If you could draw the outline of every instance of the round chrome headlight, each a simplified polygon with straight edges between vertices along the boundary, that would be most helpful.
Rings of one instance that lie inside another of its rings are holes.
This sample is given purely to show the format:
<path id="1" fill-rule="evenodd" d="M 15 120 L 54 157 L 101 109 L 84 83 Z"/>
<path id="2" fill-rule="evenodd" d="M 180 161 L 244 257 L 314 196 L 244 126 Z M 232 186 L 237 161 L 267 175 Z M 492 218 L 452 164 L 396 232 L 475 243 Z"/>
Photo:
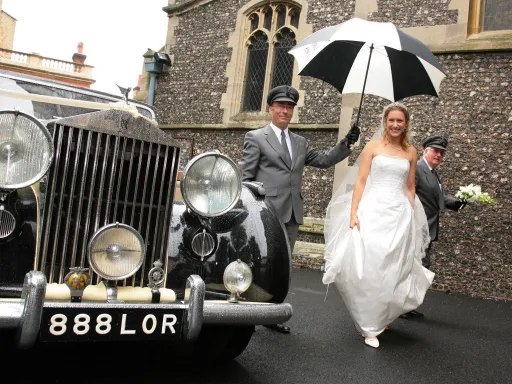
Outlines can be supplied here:
<path id="1" fill-rule="evenodd" d="M 225 286 L 228 291 L 233 294 L 240 294 L 244 292 L 249 288 L 252 283 L 253 276 L 250 267 L 245 263 L 240 260 L 238 260 L 229 264 L 224 271 L 223 280 Z"/>
<path id="2" fill-rule="evenodd" d="M 39 180 L 47 171 L 53 158 L 53 144 L 51 136 L 45 126 L 34 117 L 23 112 L 8 110 L 6 111 L 0 111 L 0 188 L 8 190 L 22 188 L 33 184 Z"/>
<path id="3" fill-rule="evenodd" d="M 236 163 L 226 156 L 216 152 L 209 152 L 198 156 L 190 161 L 184 171 L 180 186 L 183 198 L 188 207 L 201 216 L 210 217 L 219 216 L 233 208 L 238 201 L 240 197 L 242 185 L 240 172 Z"/>
<path id="4" fill-rule="evenodd" d="M 100 276 L 108 280 L 121 280 L 131 276 L 141 267 L 145 254 L 145 245 L 142 236 L 133 228 L 124 224 L 117 223 L 115 224 L 110 224 L 98 230 L 90 240 L 88 250 L 88 257 L 91 268 Z"/>

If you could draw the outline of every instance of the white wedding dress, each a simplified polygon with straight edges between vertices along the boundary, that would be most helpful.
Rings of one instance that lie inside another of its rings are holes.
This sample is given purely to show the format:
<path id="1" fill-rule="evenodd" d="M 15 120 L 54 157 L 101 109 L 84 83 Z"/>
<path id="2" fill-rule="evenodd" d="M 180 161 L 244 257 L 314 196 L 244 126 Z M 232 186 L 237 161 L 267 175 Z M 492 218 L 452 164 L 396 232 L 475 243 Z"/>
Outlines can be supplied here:
<path id="1" fill-rule="evenodd" d="M 384 155 L 377 155 L 372 160 L 370 174 L 357 213 L 360 224 L 360 231 L 349 227 L 352 192 L 339 194 L 332 199 L 327 209 L 325 228 L 326 250 L 325 254 L 326 268 L 322 283 L 329 284 L 334 282 L 359 332 L 364 336 L 377 336 L 392 322 L 402 314 L 415 309 L 422 304 L 426 292 L 433 281 L 434 273 L 423 267 L 421 261 L 430 240 L 426 215 L 419 199 L 415 197 L 413 209 L 407 194 L 406 183 L 410 165 L 408 159 Z"/>

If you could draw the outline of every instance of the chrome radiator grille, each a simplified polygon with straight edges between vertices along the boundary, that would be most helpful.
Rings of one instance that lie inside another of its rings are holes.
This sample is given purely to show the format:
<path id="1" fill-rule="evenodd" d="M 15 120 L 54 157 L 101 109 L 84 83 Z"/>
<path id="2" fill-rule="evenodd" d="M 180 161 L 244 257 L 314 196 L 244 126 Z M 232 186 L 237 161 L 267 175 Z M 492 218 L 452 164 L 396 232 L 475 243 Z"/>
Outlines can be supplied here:
<path id="1" fill-rule="evenodd" d="M 35 268 L 44 272 L 49 282 L 61 283 L 71 267 L 79 266 L 88 267 L 87 252 L 88 241 L 96 230 L 108 224 L 117 222 L 127 224 L 138 230 L 144 239 L 147 251 L 144 265 L 134 276 L 125 281 L 123 285 L 142 286 L 147 285 L 147 273 L 155 260 L 160 259 L 165 263 L 165 255 L 169 239 L 169 229 L 179 156 L 179 148 L 141 140 L 56 124 L 53 134 L 55 153 L 54 162 L 46 180 L 42 185 L 41 196 L 45 196 L 44 203 L 44 214 L 40 223 L 43 227 Z M 99 277 L 94 275 L 93 282 L 97 282 Z"/>

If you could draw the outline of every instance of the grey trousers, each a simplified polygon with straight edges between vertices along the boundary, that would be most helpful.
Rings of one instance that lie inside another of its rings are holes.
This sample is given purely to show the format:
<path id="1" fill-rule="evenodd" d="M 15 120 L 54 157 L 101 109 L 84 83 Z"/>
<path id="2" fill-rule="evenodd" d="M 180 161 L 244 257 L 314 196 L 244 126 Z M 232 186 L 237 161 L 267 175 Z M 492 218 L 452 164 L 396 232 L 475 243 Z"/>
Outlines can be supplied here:
<path id="1" fill-rule="evenodd" d="M 433 242 L 431 241 L 429 244 L 428 248 L 426 249 L 425 256 L 426 257 L 422 258 L 422 264 L 425 268 L 429 269 L 431 264 L 430 254 Z"/>
<path id="2" fill-rule="evenodd" d="M 293 251 L 296 240 L 298 235 L 298 231 L 299 225 L 295 219 L 294 215 L 292 214 L 290 221 L 288 221 L 285 225 L 287 233 L 291 251 L 293 255 Z"/>

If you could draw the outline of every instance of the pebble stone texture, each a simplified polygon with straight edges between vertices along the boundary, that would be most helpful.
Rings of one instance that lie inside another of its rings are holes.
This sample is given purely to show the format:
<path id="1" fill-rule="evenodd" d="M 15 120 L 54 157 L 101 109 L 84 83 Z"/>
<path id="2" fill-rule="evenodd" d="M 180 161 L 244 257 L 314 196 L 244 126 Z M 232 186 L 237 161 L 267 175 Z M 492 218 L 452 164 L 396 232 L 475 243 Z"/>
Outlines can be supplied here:
<path id="1" fill-rule="evenodd" d="M 456 24 L 458 12 L 457 10 L 449 10 L 448 7 L 450 0 L 407 0 L 403 1 L 389 0 L 380 0 L 378 3 L 378 11 L 369 15 L 367 20 L 382 22 L 387 22 L 392 21 L 398 28 L 421 26 L 430 26 Z"/>
<path id="2" fill-rule="evenodd" d="M 442 214 L 440 237 L 433 250 L 433 271 L 437 274 L 432 288 L 482 297 L 512 299 L 512 195 L 511 191 L 512 159 L 511 149 L 512 117 L 512 52 L 437 54 L 448 76 L 442 84 L 440 97 L 416 96 L 401 101 L 409 107 L 412 117 L 411 143 L 417 147 L 426 135 L 441 133 L 450 138 L 449 150 L 440 171 L 446 192 L 454 194 L 459 186 L 475 182 L 499 201 L 496 207 L 469 206 L 457 213 L 449 211 Z M 169 76 L 160 76 L 155 103 L 162 124 L 176 123 L 203 124 L 221 123 L 220 96 L 225 92 L 227 79 L 224 72 L 231 53 L 227 46 L 228 33 L 234 29 L 236 10 L 247 1 L 219 0 L 182 15 L 175 31 L 178 43 L 175 49 L 175 64 Z M 380 1 L 378 12 L 368 16 L 370 20 L 395 22 L 400 27 L 448 24 L 456 22 L 456 11 L 448 9 L 448 0 L 399 1 Z M 300 88 L 306 90 L 305 106 L 299 110 L 300 123 L 338 123 L 341 97 L 333 87 L 313 79 L 302 78 Z M 241 158 L 245 129 L 218 130 L 198 129 L 168 131 L 172 135 L 193 140 L 193 155 L 217 148 L 238 162 Z M 322 218 L 330 197 L 334 171 L 306 167 L 304 178 L 305 216 Z M 352 18 L 354 1 L 314 0 L 309 2 L 308 23 L 314 23 L 314 30 Z M 363 138 L 348 160 L 350 165 L 356 162 L 362 148 L 377 129 L 383 109 L 390 102 L 368 94 L 364 100 L 360 123 Z M 337 131 L 295 130 L 310 141 L 311 145 L 320 149 L 329 149 L 336 141 Z M 298 240 L 319 243 L 324 242 L 321 235 L 301 233 Z"/>

